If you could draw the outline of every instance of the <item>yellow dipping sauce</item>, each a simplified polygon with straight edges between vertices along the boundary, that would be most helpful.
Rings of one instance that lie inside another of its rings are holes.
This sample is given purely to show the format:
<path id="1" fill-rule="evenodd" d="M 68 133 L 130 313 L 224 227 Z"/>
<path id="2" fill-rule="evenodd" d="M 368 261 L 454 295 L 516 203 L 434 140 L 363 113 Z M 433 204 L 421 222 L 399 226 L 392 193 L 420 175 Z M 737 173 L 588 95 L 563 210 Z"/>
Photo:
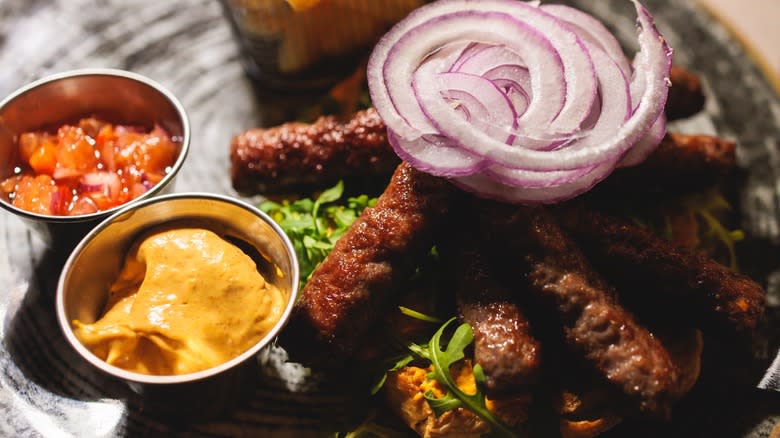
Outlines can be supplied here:
<path id="1" fill-rule="evenodd" d="M 288 4 L 296 11 L 300 12 L 311 8 L 317 5 L 320 0 L 287 0 Z"/>
<path id="2" fill-rule="evenodd" d="M 121 273 L 110 289 L 108 302 L 102 318 L 91 324 L 73 321 L 75 335 L 93 353 L 110 364 L 134 372 L 157 375 L 176 375 L 196 372 L 216 366 L 238 356 L 259 341 L 280 319 L 286 304 L 285 294 L 264 279 L 253 260 L 238 248 L 210 230 L 196 228 L 177 228 L 173 229 L 159 229 L 147 234 L 132 247 L 127 256 Z"/>

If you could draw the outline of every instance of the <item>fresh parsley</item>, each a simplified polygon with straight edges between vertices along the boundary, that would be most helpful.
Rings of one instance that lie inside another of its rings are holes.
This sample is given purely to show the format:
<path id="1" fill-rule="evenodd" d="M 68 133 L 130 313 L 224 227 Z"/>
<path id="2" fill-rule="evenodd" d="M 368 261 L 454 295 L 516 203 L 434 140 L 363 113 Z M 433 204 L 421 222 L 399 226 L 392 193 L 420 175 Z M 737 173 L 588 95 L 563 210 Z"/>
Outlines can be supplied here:
<path id="1" fill-rule="evenodd" d="M 373 207 L 377 200 L 366 195 L 350 197 L 344 202 L 339 202 L 344 194 L 344 185 L 341 181 L 334 186 L 324 191 L 314 200 L 308 198 L 292 201 L 285 200 L 279 203 L 268 200 L 261 203 L 258 207 L 270 216 L 288 235 L 294 247 L 300 266 L 300 282 L 303 287 L 316 267 L 322 262 L 338 240 L 367 207 Z"/>

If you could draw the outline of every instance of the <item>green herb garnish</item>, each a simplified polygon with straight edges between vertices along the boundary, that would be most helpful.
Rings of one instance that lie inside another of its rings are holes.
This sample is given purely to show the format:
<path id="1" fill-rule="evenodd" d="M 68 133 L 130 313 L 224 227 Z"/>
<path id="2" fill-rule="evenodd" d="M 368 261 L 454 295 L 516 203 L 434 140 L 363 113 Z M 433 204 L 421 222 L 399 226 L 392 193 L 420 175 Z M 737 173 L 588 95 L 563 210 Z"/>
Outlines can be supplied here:
<path id="1" fill-rule="evenodd" d="M 727 200 L 717 191 L 713 190 L 702 194 L 693 195 L 684 200 L 685 203 L 701 221 L 704 226 L 701 233 L 702 242 L 702 246 L 716 247 L 719 243 L 727 249 L 729 257 L 729 265 L 732 270 L 738 271 L 738 265 L 735 247 L 735 243 L 743 240 L 745 236 L 743 231 L 739 229 L 731 230 L 727 229 L 718 217 L 722 214 L 731 210 L 731 206 Z"/>
<path id="2" fill-rule="evenodd" d="M 333 434 L 329 434 L 329 438 L 407 438 L 409 434 L 401 432 L 394 429 L 377 423 L 376 418 L 376 413 L 372 413 L 365 421 L 350 432 L 340 432 Z"/>
<path id="3" fill-rule="evenodd" d="M 434 316 L 428 315 L 414 310 L 403 306 L 398 306 L 398 307 L 402 314 L 422 321 L 434 323 L 442 323 L 442 320 Z"/>
<path id="4" fill-rule="evenodd" d="M 432 365 L 432 371 L 426 376 L 430 380 L 435 380 L 446 389 L 445 395 L 439 399 L 430 390 L 423 395 L 431 409 L 437 417 L 448 411 L 462 407 L 470 411 L 485 421 L 492 429 L 490 436 L 509 437 L 517 437 L 510 427 L 497 418 L 487 409 L 485 396 L 486 378 L 480 364 L 473 365 L 472 370 L 476 384 L 476 392 L 472 394 L 464 393 L 456 384 L 455 378 L 451 372 L 452 366 L 465 359 L 465 351 L 473 341 L 473 332 L 469 324 L 465 323 L 458 326 L 448 340 L 443 339 L 448 327 L 457 318 L 452 318 L 441 325 L 426 345 L 412 342 L 405 342 L 404 346 L 407 352 L 390 357 L 383 361 L 383 372 L 370 391 L 372 395 L 376 394 L 386 382 L 388 372 L 397 371 L 412 363 L 422 366 Z M 441 322 L 438 318 L 399 305 L 399 310 L 406 316 L 427 322 Z"/>
<path id="5" fill-rule="evenodd" d="M 294 201 L 284 201 L 280 203 L 269 201 L 262 202 L 258 207 L 280 225 L 292 242 L 299 262 L 301 288 L 305 285 L 314 270 L 333 248 L 336 242 L 360 215 L 365 208 L 375 205 L 377 198 L 370 198 L 366 195 L 348 198 L 345 202 L 336 202 L 342 199 L 344 188 L 343 181 L 324 191 L 314 200 L 307 198 Z"/>
<path id="6" fill-rule="evenodd" d="M 677 197 L 666 200 L 660 207 L 631 209 L 626 213 L 636 224 L 649 228 L 658 234 L 670 240 L 675 236 L 670 214 L 682 212 L 687 212 L 695 218 L 699 225 L 698 234 L 699 244 L 696 248 L 712 254 L 724 248 L 727 252 L 729 267 L 734 271 L 739 271 L 735 244 L 745 238 L 743 230 L 738 229 L 730 230 L 724 223 L 722 219 L 733 208 L 717 188 L 712 188 L 706 191 Z"/>
<path id="7" fill-rule="evenodd" d="M 464 323 L 457 327 L 443 349 L 443 336 L 447 328 L 456 318 L 452 318 L 443 324 L 432 337 L 428 345 L 409 344 L 408 347 L 412 354 L 431 363 L 433 370 L 427 377 L 436 381 L 448 390 L 442 398 L 436 398 L 434 394 L 429 391 L 424 394 L 425 398 L 435 415 L 439 416 L 445 412 L 462 407 L 472 412 L 490 425 L 494 436 L 509 437 L 517 436 L 510 428 L 493 415 L 486 406 L 485 390 L 486 380 L 484 373 L 479 364 L 474 365 L 472 370 L 476 383 L 476 392 L 472 394 L 467 394 L 457 387 L 455 379 L 451 373 L 451 367 L 465 358 L 465 349 L 473 342 L 473 333 L 470 325 Z"/>
<path id="8" fill-rule="evenodd" d="M 406 366 L 414 360 L 414 356 L 410 354 L 401 354 L 390 358 L 383 363 L 387 364 L 389 361 L 389 366 L 383 366 L 383 370 L 379 378 L 370 389 L 370 394 L 373 396 L 379 392 L 386 382 L 387 378 L 387 373 L 401 370 L 402 368 Z"/>
<path id="9" fill-rule="evenodd" d="M 398 347 L 402 352 L 398 354 L 385 358 L 378 363 L 376 368 L 379 376 L 371 387 L 370 392 L 371 396 L 377 394 L 385 384 L 387 378 L 387 374 L 401 369 L 412 362 L 416 357 L 409 353 L 407 346 L 409 345 L 408 341 L 403 340 L 393 335 L 392 335 L 394 347 Z M 436 317 L 402 306 L 397 306 L 401 313 L 412 318 L 430 323 L 442 324 L 442 320 Z"/>

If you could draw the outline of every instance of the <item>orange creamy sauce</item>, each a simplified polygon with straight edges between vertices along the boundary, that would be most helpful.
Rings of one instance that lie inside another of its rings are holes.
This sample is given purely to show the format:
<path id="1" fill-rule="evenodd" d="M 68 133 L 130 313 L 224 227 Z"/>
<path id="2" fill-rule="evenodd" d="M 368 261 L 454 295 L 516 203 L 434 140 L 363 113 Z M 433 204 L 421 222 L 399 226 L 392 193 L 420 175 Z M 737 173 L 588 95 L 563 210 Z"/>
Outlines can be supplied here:
<path id="1" fill-rule="evenodd" d="M 18 152 L 19 160 L 14 175 L 0 182 L 0 192 L 13 206 L 39 214 L 63 216 L 87 214 L 109 209 L 127 202 L 143 194 L 156 184 L 169 172 L 179 153 L 180 147 L 161 127 L 156 126 L 149 132 L 136 127 L 111 124 L 94 118 L 85 118 L 75 125 L 63 125 L 55 133 L 43 132 L 25 132 L 18 137 Z"/>
<path id="2" fill-rule="evenodd" d="M 281 317 L 287 301 L 284 293 L 263 278 L 252 259 L 238 248 L 211 231 L 198 228 L 158 229 L 146 235 L 133 246 L 127 256 L 122 270 L 109 292 L 109 299 L 104 312 L 98 321 L 89 324 L 73 320 L 74 332 L 82 344 L 107 363 L 134 372 L 156 375 L 174 375 L 191 373 L 211 368 L 230 360 L 249 349 L 271 330 Z"/>

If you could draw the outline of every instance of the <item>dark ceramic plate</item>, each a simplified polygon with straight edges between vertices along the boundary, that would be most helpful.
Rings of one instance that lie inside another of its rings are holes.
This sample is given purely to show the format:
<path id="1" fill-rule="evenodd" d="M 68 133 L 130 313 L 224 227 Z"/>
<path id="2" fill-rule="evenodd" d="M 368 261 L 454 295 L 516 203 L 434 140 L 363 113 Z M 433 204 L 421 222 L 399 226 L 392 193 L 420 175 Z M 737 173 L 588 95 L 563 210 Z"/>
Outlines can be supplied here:
<path id="1" fill-rule="evenodd" d="M 231 414 L 208 420 L 194 418 L 181 422 L 153 419 L 142 400 L 123 385 L 93 371 L 68 347 L 55 322 L 53 299 L 56 281 L 68 248 L 46 248 L 17 219 L 4 211 L 0 216 L 0 436 L 144 436 L 153 435 L 220 436 L 321 436 L 324 423 L 360 416 L 342 393 L 314 388 L 297 367 L 285 364 L 277 353 L 264 358 L 264 373 L 248 402 Z M 228 176 L 228 143 L 232 134 L 263 123 L 260 104 L 242 71 L 236 46 L 216 0 L 55 0 L 13 1 L 0 3 L 0 96 L 45 74 L 83 67 L 114 67 L 136 71 L 160 82 L 180 98 L 190 114 L 194 133 L 190 156 L 177 179 L 176 191 L 206 191 L 233 195 Z M 706 80 L 709 99 L 706 112 L 674 127 L 681 131 L 713 133 L 736 139 L 740 144 L 740 157 L 748 176 L 741 191 L 742 224 L 752 241 L 743 246 L 742 263 L 746 270 L 768 286 L 776 304 L 780 262 L 775 244 L 780 242 L 780 149 L 780 100 L 740 45 L 721 26 L 688 2 L 645 0 L 675 51 L 676 63 L 700 72 Z M 767 341 L 757 347 L 757 360 L 699 391 L 677 411 L 674 422 L 663 426 L 636 425 L 616 429 L 609 436 L 767 437 L 780 416 L 779 394 L 753 389 L 777 348 L 778 320 L 770 317 Z M 579 0 L 573 2 L 608 21 L 629 46 L 634 38 L 634 20 L 629 1 Z"/>

